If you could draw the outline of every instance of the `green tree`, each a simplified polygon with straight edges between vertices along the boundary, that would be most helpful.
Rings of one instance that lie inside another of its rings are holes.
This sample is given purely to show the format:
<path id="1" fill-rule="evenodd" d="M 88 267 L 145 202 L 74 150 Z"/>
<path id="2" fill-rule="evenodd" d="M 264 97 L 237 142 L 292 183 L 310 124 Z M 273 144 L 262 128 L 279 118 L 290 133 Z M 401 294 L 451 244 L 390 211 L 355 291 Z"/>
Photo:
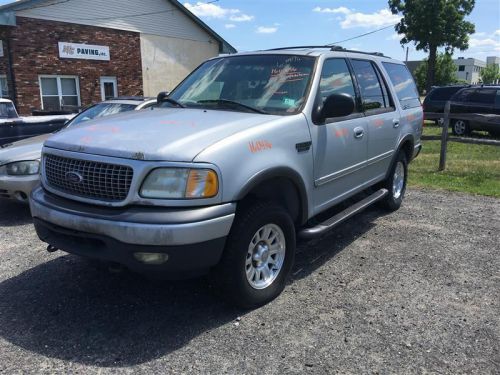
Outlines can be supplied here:
<path id="1" fill-rule="evenodd" d="M 429 53 L 426 86 L 427 91 L 435 82 L 435 69 L 437 57 L 437 51 L 438 47 L 444 47 L 446 52 L 452 53 L 454 49 L 464 50 L 468 48 L 469 35 L 475 32 L 475 25 L 465 20 L 465 16 L 471 13 L 475 4 L 475 0 L 389 0 L 388 4 L 393 14 L 401 14 L 402 18 L 395 28 L 398 33 L 404 35 L 400 43 L 404 45 L 410 42 L 414 42 L 417 50 L 422 50 Z"/>
<path id="2" fill-rule="evenodd" d="M 434 84 L 439 86 L 451 84 L 459 82 L 456 74 L 457 68 L 453 61 L 452 56 L 447 53 L 439 53 L 436 59 L 435 70 Z M 414 73 L 419 91 L 421 94 L 425 90 L 429 91 L 427 83 L 428 62 L 427 58 L 415 69 Z"/>
<path id="3" fill-rule="evenodd" d="M 487 84 L 492 83 L 496 83 L 499 79 L 500 81 L 500 72 L 499 65 L 497 64 L 490 64 L 485 67 L 485 68 L 481 70 L 480 75 L 481 82 Z"/>

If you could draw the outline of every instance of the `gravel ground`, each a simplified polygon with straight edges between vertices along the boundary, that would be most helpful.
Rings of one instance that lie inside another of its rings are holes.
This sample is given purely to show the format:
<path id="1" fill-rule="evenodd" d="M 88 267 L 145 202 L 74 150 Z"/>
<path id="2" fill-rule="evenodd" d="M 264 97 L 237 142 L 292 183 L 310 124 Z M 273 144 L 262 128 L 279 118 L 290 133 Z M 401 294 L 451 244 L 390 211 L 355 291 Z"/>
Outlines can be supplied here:
<path id="1" fill-rule="evenodd" d="M 251 312 L 238 311 L 215 298 L 205 279 L 181 282 L 151 281 L 125 271 L 97 269 L 87 261 L 61 253 L 49 254 L 35 236 L 27 208 L 13 203 L 0 202 L 0 373 L 215 373 L 271 373 L 461 373 L 500 374 L 500 259 L 499 255 L 500 199 L 414 189 L 409 191 L 403 207 L 398 212 L 387 215 L 374 207 L 355 217 L 322 239 L 300 245 L 292 279 L 282 295 L 272 303 Z"/>

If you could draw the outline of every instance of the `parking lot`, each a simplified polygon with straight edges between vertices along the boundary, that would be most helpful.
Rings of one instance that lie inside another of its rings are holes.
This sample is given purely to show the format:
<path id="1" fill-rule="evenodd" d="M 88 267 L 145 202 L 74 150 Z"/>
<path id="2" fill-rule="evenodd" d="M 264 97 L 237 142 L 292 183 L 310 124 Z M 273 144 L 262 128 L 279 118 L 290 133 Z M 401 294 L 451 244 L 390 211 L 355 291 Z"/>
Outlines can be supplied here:
<path id="1" fill-rule="evenodd" d="M 500 373 L 500 260 L 499 253 L 500 203 L 498 199 L 461 194 L 411 189 L 399 212 L 388 215 L 374 207 L 355 217 L 322 239 L 300 245 L 292 280 L 278 299 L 259 309 L 247 312 L 237 310 L 218 300 L 205 279 L 180 282 L 153 281 L 125 271 L 101 268 L 85 260 L 58 252 L 49 255 L 34 233 L 27 207 L 2 201 L 0 207 L 0 373 L 47 373 L 59 372 L 84 373 L 121 372 L 178 373 L 424 373 Z"/>

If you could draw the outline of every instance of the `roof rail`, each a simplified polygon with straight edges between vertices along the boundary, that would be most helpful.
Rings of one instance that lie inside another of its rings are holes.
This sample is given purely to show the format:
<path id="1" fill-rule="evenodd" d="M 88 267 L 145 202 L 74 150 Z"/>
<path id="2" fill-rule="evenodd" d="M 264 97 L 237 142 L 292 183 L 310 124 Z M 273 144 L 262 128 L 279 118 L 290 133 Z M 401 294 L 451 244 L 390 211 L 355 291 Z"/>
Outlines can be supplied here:
<path id="1" fill-rule="evenodd" d="M 389 57 L 380 52 L 367 52 L 355 50 L 346 49 L 346 48 L 336 45 L 305 45 L 303 46 L 297 46 L 283 47 L 268 49 L 267 51 L 289 50 L 290 49 L 317 49 L 321 48 L 330 49 L 331 51 L 346 52 L 357 53 L 376 56 L 385 57 L 389 58 Z"/>

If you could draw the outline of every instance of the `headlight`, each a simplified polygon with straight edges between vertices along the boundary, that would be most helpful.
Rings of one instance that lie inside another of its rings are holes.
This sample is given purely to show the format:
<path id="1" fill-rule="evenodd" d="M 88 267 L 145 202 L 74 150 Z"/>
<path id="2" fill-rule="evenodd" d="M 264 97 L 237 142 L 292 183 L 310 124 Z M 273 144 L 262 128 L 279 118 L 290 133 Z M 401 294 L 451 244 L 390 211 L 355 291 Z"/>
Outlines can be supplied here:
<path id="1" fill-rule="evenodd" d="M 39 173 L 39 169 L 40 163 L 36 159 L 32 161 L 26 161 L 14 162 L 6 165 L 6 170 L 8 175 L 14 175 L 18 176 L 21 175 L 35 175 Z"/>
<path id="2" fill-rule="evenodd" d="M 149 173 L 142 185 L 140 195 L 145 198 L 176 199 L 208 198 L 216 196 L 218 192 L 218 180 L 217 175 L 213 170 L 207 169 L 162 168 L 158 168 Z"/>

